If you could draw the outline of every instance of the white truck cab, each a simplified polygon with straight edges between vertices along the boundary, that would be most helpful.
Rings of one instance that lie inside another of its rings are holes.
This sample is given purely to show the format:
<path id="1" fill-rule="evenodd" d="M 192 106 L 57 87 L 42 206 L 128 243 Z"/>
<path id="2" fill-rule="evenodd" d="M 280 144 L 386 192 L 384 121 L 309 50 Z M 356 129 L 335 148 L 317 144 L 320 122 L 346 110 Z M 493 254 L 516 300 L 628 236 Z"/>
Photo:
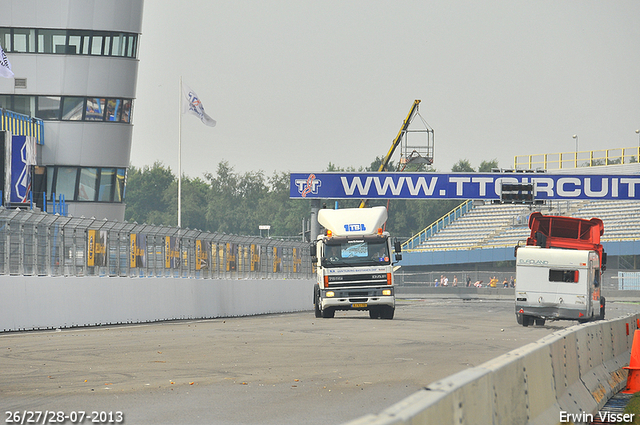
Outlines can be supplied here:
<path id="1" fill-rule="evenodd" d="M 353 208 L 336 210 L 322 209 L 318 212 L 318 222 L 326 228 L 326 234 L 320 235 L 312 246 L 311 253 L 316 273 L 316 284 L 314 288 L 314 305 L 316 317 L 332 318 L 337 310 L 361 310 L 368 311 L 371 318 L 393 319 L 395 309 L 395 295 L 392 254 L 395 250 L 395 261 L 401 261 L 400 243 L 392 244 L 389 234 L 381 229 L 387 218 L 386 207 L 374 207 L 372 208 Z"/>

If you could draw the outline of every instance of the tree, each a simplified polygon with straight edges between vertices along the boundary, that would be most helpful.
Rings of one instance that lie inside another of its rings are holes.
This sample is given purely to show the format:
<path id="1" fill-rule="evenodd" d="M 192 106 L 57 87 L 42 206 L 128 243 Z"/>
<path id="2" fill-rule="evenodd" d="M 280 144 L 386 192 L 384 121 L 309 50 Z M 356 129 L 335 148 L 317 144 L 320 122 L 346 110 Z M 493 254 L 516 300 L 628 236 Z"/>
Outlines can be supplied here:
<path id="1" fill-rule="evenodd" d="M 182 227 L 213 232 L 221 232 L 248 235 L 258 235 L 260 224 L 271 224 L 271 235 L 282 236 L 295 236 L 300 234 L 303 220 L 309 220 L 311 204 L 309 200 L 289 199 L 289 172 L 276 172 L 268 178 L 261 170 L 237 174 L 227 161 L 220 161 L 215 173 L 205 173 L 204 179 L 182 176 Z M 126 198 L 127 206 L 125 220 L 158 225 L 176 226 L 177 222 L 177 179 L 168 168 L 157 161 L 152 167 L 145 166 L 141 169 L 131 166 L 128 173 Z M 395 235 L 406 237 L 412 236 L 441 217 L 459 204 L 458 200 L 382 200 L 369 200 L 369 206 L 383 205 L 389 207 L 389 217 L 386 228 Z M 460 159 L 451 171 L 473 171 L 469 161 Z M 339 200 L 340 208 L 358 207 L 360 199 Z M 480 172 L 497 166 L 497 160 L 483 161 L 480 166 Z M 377 171 L 383 159 L 378 156 L 365 171 Z M 327 171 L 356 171 L 351 167 L 343 169 L 330 162 Z M 435 171 L 422 164 L 412 172 Z M 333 200 L 326 200 L 327 207 L 333 207 Z M 395 167 L 391 162 L 390 169 L 394 171 Z"/>
<path id="2" fill-rule="evenodd" d="M 475 170 L 471 165 L 468 159 L 461 159 L 455 164 L 454 164 L 451 170 L 453 172 L 475 172 Z"/>
<path id="3" fill-rule="evenodd" d="M 497 159 L 493 159 L 489 161 L 482 161 L 478 169 L 479 172 L 491 172 L 493 168 L 498 168 L 498 161 Z"/>
<path id="4" fill-rule="evenodd" d="M 141 223 L 166 224 L 161 221 L 155 222 L 161 214 L 162 215 L 174 207 L 168 204 L 164 197 L 164 193 L 176 180 L 169 168 L 164 166 L 161 162 L 155 162 L 152 167 L 146 166 L 140 169 L 130 165 L 127 175 L 127 179 L 125 220 Z M 154 217 L 154 221 L 150 221 L 150 217 Z"/>
<path id="5" fill-rule="evenodd" d="M 377 155 L 375 159 L 366 170 L 367 171 L 378 172 L 383 162 L 385 157 L 384 156 L 380 156 L 379 158 Z M 387 165 L 386 170 L 391 172 L 396 171 L 396 167 L 392 160 Z"/>

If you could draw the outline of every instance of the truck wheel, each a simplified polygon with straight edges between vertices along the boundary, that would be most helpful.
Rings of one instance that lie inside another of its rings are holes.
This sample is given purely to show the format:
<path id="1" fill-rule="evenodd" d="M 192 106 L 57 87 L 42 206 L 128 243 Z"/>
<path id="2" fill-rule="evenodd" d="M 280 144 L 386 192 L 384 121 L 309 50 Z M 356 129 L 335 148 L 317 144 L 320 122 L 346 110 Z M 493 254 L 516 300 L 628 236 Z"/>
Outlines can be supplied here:
<path id="1" fill-rule="evenodd" d="M 384 306 L 382 309 L 380 317 L 383 319 L 391 320 L 394 316 L 395 308 L 393 307 L 388 306 Z"/>
<path id="2" fill-rule="evenodd" d="M 606 301 L 604 297 L 601 297 L 600 302 L 600 313 L 599 320 L 604 320 L 605 318 L 605 307 Z"/>
<path id="3" fill-rule="evenodd" d="M 314 291 L 314 303 L 315 317 L 318 318 L 322 317 L 322 313 L 320 309 L 320 301 L 317 289 L 315 290 Z"/>
<path id="4" fill-rule="evenodd" d="M 370 307 L 369 310 L 369 317 L 372 319 L 377 319 L 381 317 L 381 311 L 379 307 L 375 306 L 376 307 Z"/>
<path id="5" fill-rule="evenodd" d="M 334 318 L 335 312 L 334 308 L 328 308 L 321 311 L 323 319 L 324 318 Z"/>

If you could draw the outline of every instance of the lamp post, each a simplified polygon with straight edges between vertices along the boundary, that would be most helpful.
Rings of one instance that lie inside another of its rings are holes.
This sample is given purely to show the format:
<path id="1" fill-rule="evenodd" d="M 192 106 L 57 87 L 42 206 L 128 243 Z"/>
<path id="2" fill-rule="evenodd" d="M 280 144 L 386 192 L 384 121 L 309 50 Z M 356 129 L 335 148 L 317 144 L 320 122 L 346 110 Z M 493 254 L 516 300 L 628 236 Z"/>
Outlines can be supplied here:
<path id="1" fill-rule="evenodd" d="M 634 133 L 638 134 L 638 145 L 640 148 L 640 129 L 638 129 L 634 131 L 636 132 Z"/>
<path id="2" fill-rule="evenodd" d="M 575 154 L 575 168 L 577 168 L 577 164 L 578 150 L 578 136 L 579 135 L 575 134 L 572 136 L 573 140 L 574 138 L 576 143 Z"/>

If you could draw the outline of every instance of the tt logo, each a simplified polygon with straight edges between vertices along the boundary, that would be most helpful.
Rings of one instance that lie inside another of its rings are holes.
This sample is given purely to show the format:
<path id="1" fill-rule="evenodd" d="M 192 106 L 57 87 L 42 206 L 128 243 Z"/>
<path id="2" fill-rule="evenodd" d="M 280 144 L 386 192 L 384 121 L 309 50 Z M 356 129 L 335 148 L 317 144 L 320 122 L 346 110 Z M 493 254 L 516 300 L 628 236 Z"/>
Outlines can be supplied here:
<path id="1" fill-rule="evenodd" d="M 315 178 L 315 174 L 310 174 L 307 179 L 296 179 L 295 184 L 299 192 L 304 199 L 309 193 L 316 195 L 318 194 L 318 189 L 321 185 L 321 180 Z"/>

